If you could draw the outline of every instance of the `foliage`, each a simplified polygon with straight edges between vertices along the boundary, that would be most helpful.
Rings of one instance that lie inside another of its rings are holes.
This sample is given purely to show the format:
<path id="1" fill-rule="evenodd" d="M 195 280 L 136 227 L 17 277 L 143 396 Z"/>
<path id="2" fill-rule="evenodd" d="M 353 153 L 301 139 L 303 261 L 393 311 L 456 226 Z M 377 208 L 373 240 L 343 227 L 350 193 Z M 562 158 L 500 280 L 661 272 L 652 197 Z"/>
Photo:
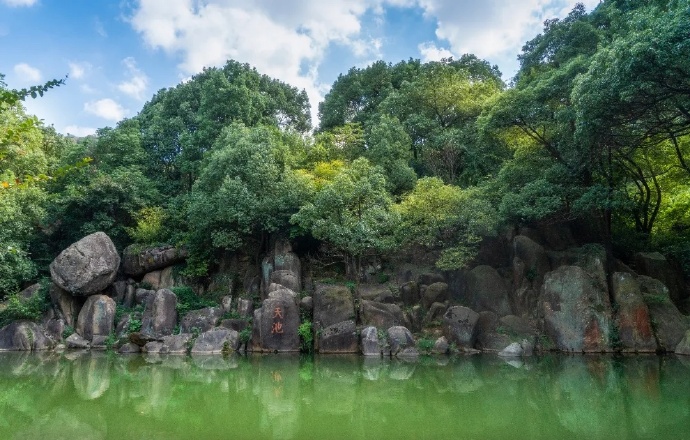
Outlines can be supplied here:
<path id="1" fill-rule="evenodd" d="M 177 298 L 177 303 L 176 308 L 179 316 L 184 316 L 187 312 L 200 309 L 207 307 L 212 307 L 217 304 L 213 301 L 209 300 L 198 295 L 189 287 L 183 286 L 172 287 L 171 289 Z"/>
<path id="2" fill-rule="evenodd" d="M 298 332 L 300 339 L 300 343 L 301 351 L 307 353 L 313 352 L 314 347 L 313 344 L 313 332 L 312 321 L 306 320 L 301 322 L 298 328 Z"/>
<path id="3" fill-rule="evenodd" d="M 127 228 L 126 230 L 129 235 L 135 242 L 140 243 L 152 244 L 161 241 L 163 237 L 163 226 L 166 215 L 162 207 L 157 206 L 155 207 L 147 207 L 143 208 L 133 215 L 136 225 L 134 228 Z"/>
<path id="4" fill-rule="evenodd" d="M 427 338 L 426 337 L 418 339 L 417 343 L 417 347 L 421 353 L 426 354 L 430 354 L 434 348 L 435 342 L 433 339 Z"/>
<path id="5" fill-rule="evenodd" d="M 14 321 L 21 320 L 25 320 L 36 321 L 40 320 L 44 312 L 48 310 L 50 304 L 47 283 L 44 283 L 38 291 L 33 294 L 30 298 L 24 298 L 17 294 L 11 294 L 7 296 L 4 302 L 4 308 L 0 312 L 0 328 Z"/>

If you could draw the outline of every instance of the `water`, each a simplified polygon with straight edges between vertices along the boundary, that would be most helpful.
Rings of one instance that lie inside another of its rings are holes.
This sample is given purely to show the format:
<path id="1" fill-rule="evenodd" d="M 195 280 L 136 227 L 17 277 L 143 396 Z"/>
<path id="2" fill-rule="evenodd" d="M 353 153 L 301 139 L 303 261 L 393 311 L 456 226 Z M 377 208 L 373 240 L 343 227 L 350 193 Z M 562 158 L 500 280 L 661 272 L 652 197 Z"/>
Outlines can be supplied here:
<path id="1" fill-rule="evenodd" d="M 414 362 L 346 357 L 317 356 L 314 360 L 295 356 L 171 357 L 121 356 L 105 353 L 28 354 L 0 353 L 0 439 L 258 439 L 265 438 L 288 439 L 446 439 L 690 439 L 690 358 L 646 356 L 615 357 L 551 356 L 508 362 L 491 355 L 451 358 L 422 358 Z"/>

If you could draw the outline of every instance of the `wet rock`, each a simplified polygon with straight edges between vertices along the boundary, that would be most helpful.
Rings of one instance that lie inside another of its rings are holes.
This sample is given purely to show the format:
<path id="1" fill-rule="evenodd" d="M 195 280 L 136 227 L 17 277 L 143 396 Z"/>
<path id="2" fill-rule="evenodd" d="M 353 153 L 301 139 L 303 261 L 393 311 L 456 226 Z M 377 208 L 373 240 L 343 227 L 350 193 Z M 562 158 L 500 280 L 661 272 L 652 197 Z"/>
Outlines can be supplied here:
<path id="1" fill-rule="evenodd" d="M 436 302 L 441 303 L 445 302 L 449 299 L 448 286 L 446 283 L 437 282 L 428 286 L 422 295 L 422 305 L 425 310 L 429 310 L 432 304 Z"/>
<path id="2" fill-rule="evenodd" d="M 605 285 L 601 286 L 596 279 L 589 276 L 582 268 L 575 266 L 562 266 L 554 271 L 548 273 L 545 277 L 542 292 L 543 299 L 542 306 L 546 332 L 555 343 L 557 348 L 564 351 L 589 352 L 611 351 L 609 339 L 611 309 Z"/>
<path id="3" fill-rule="evenodd" d="M 62 251 L 50 265 L 51 278 L 60 288 L 78 296 L 89 296 L 105 290 L 115 279 L 120 263 L 120 257 L 111 239 L 104 232 L 97 232 L 83 238 Z"/>
<path id="4" fill-rule="evenodd" d="M 171 335 L 177 324 L 177 313 L 176 309 L 177 299 L 176 295 L 171 291 L 167 289 L 162 289 L 147 298 L 142 319 L 142 326 L 141 333 L 152 338 L 159 338 L 164 336 Z"/>
<path id="5" fill-rule="evenodd" d="M 400 326 L 395 326 L 387 329 L 387 335 L 389 343 L 391 355 L 394 356 L 418 356 L 418 353 L 416 349 L 415 341 L 410 331 L 406 327 Z"/>
<path id="6" fill-rule="evenodd" d="M 89 341 L 93 340 L 97 336 L 102 336 L 106 337 L 112 333 L 114 328 L 114 321 L 116 305 L 113 299 L 105 295 L 93 295 L 87 299 L 79 314 L 75 331 L 85 339 Z"/>
<path id="7" fill-rule="evenodd" d="M 186 250 L 176 248 L 172 246 L 166 246 L 148 247 L 142 248 L 141 245 L 130 245 L 123 251 L 123 270 L 126 274 L 137 277 L 153 271 L 177 264 L 185 260 L 187 256 Z"/>
<path id="8" fill-rule="evenodd" d="M 653 332 L 649 312 L 642 296 L 639 284 L 636 277 L 628 273 L 616 272 L 611 277 L 613 296 L 618 306 L 618 311 L 616 315 L 616 322 L 620 344 L 622 351 L 641 352 L 655 352 L 658 348 Z"/>
<path id="9" fill-rule="evenodd" d="M 159 353 L 164 354 L 185 355 L 189 351 L 189 347 L 192 341 L 193 335 L 186 333 L 182 333 L 177 335 L 172 335 L 163 337 L 162 342 L 162 346 Z"/>
<path id="10" fill-rule="evenodd" d="M 483 311 L 487 310 L 495 312 L 498 316 L 504 316 L 512 313 L 511 308 L 508 288 L 504 280 L 495 269 L 489 266 L 483 265 L 476 267 L 469 272 L 467 279 L 467 291 L 472 301 L 473 309 Z"/>
<path id="11" fill-rule="evenodd" d="M 456 344 L 458 348 L 465 349 L 473 349 L 477 334 L 476 326 L 479 316 L 476 312 L 466 307 L 460 306 L 453 306 L 448 309 L 443 317 L 444 323 L 443 329 L 444 335 L 450 343 Z"/>
<path id="12" fill-rule="evenodd" d="M 108 336 L 100 335 L 95 335 L 91 341 L 91 349 L 101 350 L 105 350 L 106 349 L 108 344 L 107 339 L 108 341 Z"/>
<path id="13" fill-rule="evenodd" d="M 193 329 L 197 329 L 200 332 L 205 332 L 215 327 L 222 315 L 221 309 L 214 307 L 208 307 L 201 309 L 188 312 L 183 318 L 180 325 L 182 333 L 192 333 Z"/>
<path id="14" fill-rule="evenodd" d="M 317 345 L 319 353 L 356 353 L 359 351 L 357 334 L 354 320 L 347 320 L 329 326 L 320 330 L 317 334 Z"/>
<path id="15" fill-rule="evenodd" d="M 669 291 L 665 285 L 660 281 L 646 276 L 639 276 L 638 281 L 640 285 L 640 289 L 649 311 L 654 332 L 661 350 L 672 352 L 683 338 L 689 327 L 688 319 L 681 313 L 671 300 Z"/>
<path id="16" fill-rule="evenodd" d="M 6 350 L 9 351 L 39 351 L 51 349 L 55 345 L 53 341 L 47 337 L 43 328 L 39 325 L 33 322 L 27 321 L 15 321 L 0 329 L 0 351 Z"/>
<path id="17" fill-rule="evenodd" d="M 344 286 L 340 286 L 323 284 L 317 284 L 313 298 L 314 305 L 313 316 L 313 321 L 316 329 L 322 329 L 341 322 L 355 319 L 354 299 L 350 289 Z"/>
<path id="18" fill-rule="evenodd" d="M 163 343 L 158 341 L 150 341 L 142 347 L 142 352 L 152 354 L 160 354 L 161 349 L 163 345 Z"/>
<path id="19" fill-rule="evenodd" d="M 381 356 L 382 352 L 382 345 L 379 339 L 378 331 L 376 327 L 372 326 L 368 326 L 361 330 L 360 337 L 360 344 L 361 350 L 363 355 L 368 356 Z"/>
<path id="20" fill-rule="evenodd" d="M 128 342 L 123 345 L 119 348 L 118 353 L 123 354 L 133 354 L 138 353 L 142 350 L 141 349 L 138 345 Z"/>
<path id="21" fill-rule="evenodd" d="M 73 334 L 66 338 L 65 342 L 68 348 L 73 349 L 86 349 L 90 348 L 90 342 L 83 338 L 79 335 L 77 333 L 73 333 Z"/>
<path id="22" fill-rule="evenodd" d="M 394 304 L 387 304 L 363 300 L 360 305 L 360 312 L 359 316 L 362 325 L 367 326 L 374 326 L 380 329 L 385 330 L 391 327 L 403 324 L 404 322 L 404 317 L 401 308 Z"/>
<path id="23" fill-rule="evenodd" d="M 196 340 L 191 350 L 191 354 L 220 354 L 224 352 L 229 352 L 236 351 L 239 347 L 239 337 L 238 332 L 225 328 L 219 327 L 200 334 Z"/>

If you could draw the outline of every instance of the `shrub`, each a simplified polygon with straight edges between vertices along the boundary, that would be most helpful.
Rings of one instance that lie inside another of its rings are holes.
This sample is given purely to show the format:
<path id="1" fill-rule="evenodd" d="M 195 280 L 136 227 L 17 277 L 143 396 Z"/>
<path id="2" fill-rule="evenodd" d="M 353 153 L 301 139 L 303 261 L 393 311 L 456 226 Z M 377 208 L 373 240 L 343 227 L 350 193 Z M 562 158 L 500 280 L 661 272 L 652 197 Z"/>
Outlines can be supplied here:
<path id="1" fill-rule="evenodd" d="M 313 351 L 313 330 L 311 321 L 306 320 L 302 322 L 298 328 L 298 333 L 300 337 L 301 345 L 301 351 L 309 353 Z"/>
<path id="2" fill-rule="evenodd" d="M 177 297 L 177 310 L 180 315 L 183 315 L 190 311 L 201 309 L 205 307 L 211 307 L 217 305 L 213 301 L 199 296 L 189 287 L 183 286 L 178 287 L 174 287 L 171 289 Z"/>
<path id="3" fill-rule="evenodd" d="M 0 312 L 0 328 L 14 321 L 23 320 L 38 321 L 42 316 L 44 312 L 48 310 L 50 302 L 48 294 L 48 287 L 44 283 L 39 290 L 29 299 L 23 299 L 17 294 L 7 295 L 5 303 L 5 309 Z"/>

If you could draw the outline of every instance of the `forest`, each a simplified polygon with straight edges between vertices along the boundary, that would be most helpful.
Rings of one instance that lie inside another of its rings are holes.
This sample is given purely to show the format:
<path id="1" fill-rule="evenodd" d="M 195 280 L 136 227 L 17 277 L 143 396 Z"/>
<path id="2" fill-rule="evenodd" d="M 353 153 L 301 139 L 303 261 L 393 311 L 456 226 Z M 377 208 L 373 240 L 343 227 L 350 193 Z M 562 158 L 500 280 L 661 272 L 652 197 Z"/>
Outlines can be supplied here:
<path id="1" fill-rule="evenodd" d="M 319 125 L 313 127 L 306 93 L 231 59 L 221 68 L 209 68 L 173 88 L 159 90 L 135 116 L 85 138 L 65 137 L 25 112 L 23 102 L 63 85 L 61 79 L 21 90 L 12 89 L 0 79 L 0 298 L 14 294 L 46 274 L 48 265 L 62 249 L 88 234 L 104 230 L 120 250 L 131 244 L 152 245 L 166 243 L 186 248 L 189 254 L 183 274 L 201 280 L 213 273 L 220 255 L 239 251 L 261 258 L 273 233 L 325 246 L 343 261 L 349 277 L 358 278 L 364 258 L 422 248 L 435 253 L 439 270 L 461 269 L 474 258 L 481 239 L 516 225 L 574 224 L 582 235 L 603 244 L 608 256 L 627 261 L 638 251 L 659 250 L 690 274 L 690 5 L 687 0 L 606 0 L 590 13 L 580 4 L 565 18 L 545 21 L 542 33 L 523 44 L 518 74 L 506 85 L 497 67 L 472 55 L 426 63 L 411 59 L 394 64 L 381 61 L 341 74 L 318 107 Z"/>

